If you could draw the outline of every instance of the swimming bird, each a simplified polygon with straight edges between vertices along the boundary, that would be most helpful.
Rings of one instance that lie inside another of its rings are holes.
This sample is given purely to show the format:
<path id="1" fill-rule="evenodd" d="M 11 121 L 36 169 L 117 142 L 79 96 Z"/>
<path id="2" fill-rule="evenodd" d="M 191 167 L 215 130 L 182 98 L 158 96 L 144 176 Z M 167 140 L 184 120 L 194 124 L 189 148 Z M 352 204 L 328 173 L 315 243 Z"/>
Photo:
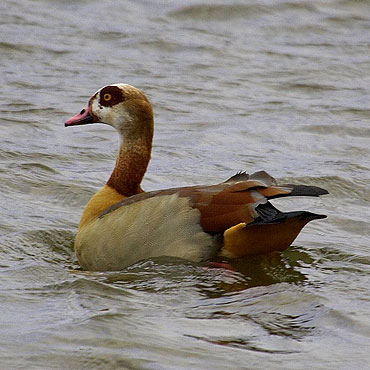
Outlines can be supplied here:
<path id="1" fill-rule="evenodd" d="M 152 106 L 144 93 L 131 85 L 119 83 L 102 87 L 91 97 L 86 108 L 65 123 L 66 127 L 100 122 L 114 127 L 120 135 L 120 146 L 115 166 L 106 184 L 89 201 L 82 215 L 75 241 L 75 250 L 82 269 L 98 271 L 109 271 L 120 270 L 143 259 L 162 256 L 173 256 L 196 262 L 208 261 L 216 257 L 233 258 L 285 250 L 291 245 L 303 227 L 309 222 L 326 216 L 305 211 L 281 212 L 268 200 L 288 196 L 319 196 L 329 193 L 324 189 L 314 186 L 285 184 L 279 186 L 274 178 L 262 170 L 251 175 L 241 172 L 216 185 L 199 185 L 144 192 L 141 185 L 151 154 L 154 124 Z"/>

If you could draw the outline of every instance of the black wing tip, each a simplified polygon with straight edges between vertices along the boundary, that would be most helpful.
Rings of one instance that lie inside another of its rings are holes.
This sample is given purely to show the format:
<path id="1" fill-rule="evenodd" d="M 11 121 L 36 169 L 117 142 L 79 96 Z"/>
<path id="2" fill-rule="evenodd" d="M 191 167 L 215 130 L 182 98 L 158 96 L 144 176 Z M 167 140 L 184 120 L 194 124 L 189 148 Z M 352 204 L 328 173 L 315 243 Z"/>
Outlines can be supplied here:
<path id="1" fill-rule="evenodd" d="M 311 213 L 311 214 L 313 217 L 313 219 L 324 219 L 328 217 L 327 215 L 321 214 L 317 214 Z"/>
<path id="2" fill-rule="evenodd" d="M 326 215 L 313 213 L 308 211 L 302 211 L 282 212 L 275 208 L 270 202 L 266 202 L 268 203 L 261 204 L 256 207 L 256 211 L 258 212 L 259 216 L 252 222 L 245 226 L 252 226 L 261 225 L 282 223 L 289 219 L 295 218 L 303 220 L 307 223 L 313 220 L 319 219 L 323 219 L 327 217 Z"/>
<path id="3" fill-rule="evenodd" d="M 329 194 L 329 191 L 325 189 L 321 188 L 317 188 L 320 189 L 322 193 L 318 195 L 325 195 Z"/>
<path id="4" fill-rule="evenodd" d="M 302 211 L 302 215 L 301 213 L 300 217 L 310 220 L 309 221 L 320 219 L 324 219 L 327 218 L 327 215 L 322 214 L 318 214 L 306 211 Z"/>
<path id="5" fill-rule="evenodd" d="M 299 218 L 300 219 L 305 220 L 305 223 L 312 222 L 310 221 L 316 220 L 323 219 L 327 218 L 327 215 L 320 214 L 316 214 L 311 212 L 305 211 L 292 211 L 294 212 L 281 213 L 279 216 L 272 220 L 268 220 L 264 219 L 261 217 L 259 217 L 254 221 L 250 223 L 246 224 L 246 227 L 251 227 L 261 225 L 269 225 L 282 223 L 289 219 L 295 218 Z"/>
<path id="6" fill-rule="evenodd" d="M 283 195 L 280 196 L 309 196 L 318 197 L 320 196 L 329 194 L 329 193 L 326 189 L 315 186 L 305 185 L 301 185 L 288 184 L 284 185 L 279 185 L 283 187 L 288 187 L 292 188 L 292 190 L 289 194 Z M 275 197 L 279 197 L 279 194 L 278 196 Z"/>
<path id="7" fill-rule="evenodd" d="M 317 197 L 318 196 L 325 195 L 329 194 L 329 191 L 323 188 L 315 186 L 311 186 L 311 187 L 315 193 Z"/>

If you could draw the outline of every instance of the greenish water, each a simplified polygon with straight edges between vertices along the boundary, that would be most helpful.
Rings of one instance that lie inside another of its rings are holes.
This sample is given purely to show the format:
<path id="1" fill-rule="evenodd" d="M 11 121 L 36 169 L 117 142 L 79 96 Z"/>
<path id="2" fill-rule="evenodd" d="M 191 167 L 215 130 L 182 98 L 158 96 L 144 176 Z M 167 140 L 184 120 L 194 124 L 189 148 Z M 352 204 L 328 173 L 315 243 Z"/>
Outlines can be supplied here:
<path id="1" fill-rule="evenodd" d="M 4 0 L 0 5 L 0 334 L 0 369 L 263 369 L 369 369 L 370 310 L 369 287 L 370 265 L 369 237 L 370 199 L 370 106 L 370 4 L 366 1 L 227 1 L 88 1 Z M 107 179 L 114 164 L 118 143 L 116 132 L 102 125 L 64 129 L 63 122 L 83 108 L 91 94 L 103 85 L 117 82 L 129 83 L 143 89 L 154 105 L 156 128 L 152 159 L 143 186 L 148 190 L 182 185 L 220 182 L 240 170 L 266 170 L 281 181 L 320 185 L 331 192 L 326 198 L 282 200 L 275 203 L 283 210 L 304 209 L 329 215 L 326 220 L 310 223 L 289 250 L 279 255 L 255 257 L 234 262 L 235 271 L 212 269 L 165 258 L 141 262 L 118 273 L 89 273 L 80 270 L 73 251 L 73 242 L 81 212 L 91 196 Z"/>

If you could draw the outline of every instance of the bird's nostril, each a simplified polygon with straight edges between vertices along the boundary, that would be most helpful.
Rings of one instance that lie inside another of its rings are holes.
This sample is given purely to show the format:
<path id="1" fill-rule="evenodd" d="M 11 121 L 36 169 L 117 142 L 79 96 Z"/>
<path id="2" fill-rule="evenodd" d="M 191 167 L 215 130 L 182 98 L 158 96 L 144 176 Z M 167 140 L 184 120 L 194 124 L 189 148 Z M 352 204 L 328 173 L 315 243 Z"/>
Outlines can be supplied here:
<path id="1" fill-rule="evenodd" d="M 80 113 L 81 115 L 85 113 L 85 109 L 82 109 Z"/>

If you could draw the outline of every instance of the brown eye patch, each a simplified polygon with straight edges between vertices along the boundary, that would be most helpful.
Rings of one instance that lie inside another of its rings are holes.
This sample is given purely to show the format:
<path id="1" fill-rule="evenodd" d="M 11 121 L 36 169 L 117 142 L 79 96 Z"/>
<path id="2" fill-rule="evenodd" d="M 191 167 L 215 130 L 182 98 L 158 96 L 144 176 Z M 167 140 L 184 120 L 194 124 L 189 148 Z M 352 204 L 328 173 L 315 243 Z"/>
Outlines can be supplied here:
<path id="1" fill-rule="evenodd" d="M 104 106 L 112 107 L 112 106 L 122 102 L 126 99 L 125 98 L 122 91 L 119 87 L 115 86 L 105 86 L 100 92 L 100 99 L 99 103 Z"/>

